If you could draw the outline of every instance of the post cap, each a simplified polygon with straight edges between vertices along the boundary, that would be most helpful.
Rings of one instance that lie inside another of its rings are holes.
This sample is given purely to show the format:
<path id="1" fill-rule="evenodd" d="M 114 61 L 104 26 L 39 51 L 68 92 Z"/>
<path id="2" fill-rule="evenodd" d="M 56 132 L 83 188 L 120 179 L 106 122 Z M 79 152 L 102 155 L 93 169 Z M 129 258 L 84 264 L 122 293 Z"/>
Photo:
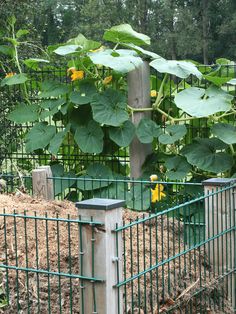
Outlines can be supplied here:
<path id="1" fill-rule="evenodd" d="M 91 198 L 93 199 L 83 200 L 85 201 L 76 202 L 76 207 L 82 209 L 90 209 L 105 210 L 109 210 L 117 208 L 122 207 L 124 206 L 126 202 L 123 200 L 112 199 L 96 198 Z"/>
<path id="2" fill-rule="evenodd" d="M 202 184 L 205 186 L 221 186 L 234 185 L 232 184 L 236 183 L 236 178 L 213 178 L 209 179 L 202 181 Z"/>

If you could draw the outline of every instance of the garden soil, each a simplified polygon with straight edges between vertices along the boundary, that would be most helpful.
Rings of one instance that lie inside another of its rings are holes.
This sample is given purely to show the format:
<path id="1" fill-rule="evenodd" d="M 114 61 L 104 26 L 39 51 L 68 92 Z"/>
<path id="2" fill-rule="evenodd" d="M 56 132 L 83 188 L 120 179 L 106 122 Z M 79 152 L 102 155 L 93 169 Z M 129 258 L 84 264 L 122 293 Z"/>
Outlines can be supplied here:
<path id="1" fill-rule="evenodd" d="M 52 314 L 63 313 L 79 313 L 79 279 L 54 275 L 50 276 L 33 272 L 24 272 L 25 268 L 50 270 L 52 272 L 79 274 L 79 229 L 78 224 L 61 222 L 40 220 L 33 219 L 34 215 L 55 218 L 78 219 L 78 212 L 73 203 L 65 201 L 53 201 L 49 202 L 20 193 L 13 195 L 0 195 L 0 213 L 12 214 L 14 212 L 33 217 L 30 219 L 7 217 L 0 216 L 0 263 L 5 264 L 7 259 L 7 264 L 19 267 L 22 271 L 17 271 L 13 269 L 0 270 L 0 300 L 8 293 L 10 301 L 9 305 L 0 310 L 0 314 L 29 313 L 49 313 L 48 308 L 50 308 Z M 175 259 L 158 268 L 158 271 L 154 270 L 126 285 L 125 313 L 129 314 L 160 313 L 197 313 L 233 313 L 225 297 L 222 293 L 225 289 L 211 276 L 211 269 L 208 264 L 205 252 L 199 249 L 194 252 Z M 124 232 L 125 242 L 125 279 L 156 264 L 158 251 L 161 255 L 161 259 L 165 260 L 174 255 L 185 250 L 186 246 L 179 240 L 184 226 L 173 218 L 171 222 L 165 217 L 144 222 L 140 230 L 136 228 L 129 228 Z M 125 224 L 143 217 L 143 214 L 125 210 L 124 215 Z M 201 275 L 204 271 L 204 280 L 201 284 L 203 291 L 200 298 L 193 298 L 194 294 L 200 287 Z M 220 305 L 216 302 L 223 298 L 224 308 Z M 156 225 L 163 226 L 157 229 Z"/>

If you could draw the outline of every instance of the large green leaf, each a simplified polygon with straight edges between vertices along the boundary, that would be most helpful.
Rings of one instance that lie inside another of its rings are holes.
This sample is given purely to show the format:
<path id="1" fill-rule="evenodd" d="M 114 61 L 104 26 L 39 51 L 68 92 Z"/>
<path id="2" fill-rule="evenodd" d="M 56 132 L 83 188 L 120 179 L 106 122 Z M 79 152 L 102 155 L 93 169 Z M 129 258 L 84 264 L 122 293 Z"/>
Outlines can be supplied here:
<path id="1" fill-rule="evenodd" d="M 80 149 L 85 153 L 101 153 L 103 148 L 103 139 L 104 135 L 102 130 L 98 123 L 94 122 L 96 121 L 91 120 L 88 124 L 79 126 L 77 127 L 74 138 Z"/>
<path id="2" fill-rule="evenodd" d="M 163 73 L 167 73 L 178 76 L 178 77 L 183 78 L 187 78 L 190 74 L 194 75 L 199 78 L 202 78 L 202 74 L 201 73 L 193 63 L 186 61 L 166 60 L 162 58 L 157 58 L 159 59 L 153 60 L 150 64 L 150 66 L 157 70 L 158 72 Z"/>
<path id="3" fill-rule="evenodd" d="M 50 116 L 52 116 L 58 112 L 62 105 L 66 103 L 66 99 L 64 98 L 61 98 L 57 99 L 49 99 L 45 100 L 40 103 L 39 102 L 40 107 L 44 109 L 41 113 L 40 116 L 41 119 L 44 119 Z"/>
<path id="4" fill-rule="evenodd" d="M 165 130 L 166 133 L 165 134 L 161 134 L 158 139 L 160 143 L 165 144 L 172 144 L 183 137 L 184 137 L 187 132 L 187 129 L 185 125 L 169 125 L 171 126 L 167 126 Z"/>
<path id="5" fill-rule="evenodd" d="M 227 83 L 231 85 L 236 85 L 236 78 L 229 80 Z"/>
<path id="6" fill-rule="evenodd" d="M 108 50 L 90 53 L 89 56 L 93 63 L 98 65 L 102 65 L 106 67 L 109 67 L 115 70 L 115 71 L 123 73 L 127 73 L 139 67 L 143 62 L 142 60 L 137 54 L 134 50 L 127 50 L 123 49 L 117 50 L 115 52 L 111 49 L 106 49 Z"/>
<path id="7" fill-rule="evenodd" d="M 80 180 L 77 181 L 77 186 L 80 190 L 85 191 L 89 191 L 98 189 L 109 186 L 111 183 L 112 185 L 113 175 L 111 169 L 104 165 L 97 163 L 93 163 L 95 164 L 91 164 L 87 169 L 86 174 L 87 175 L 79 177 Z"/>
<path id="8" fill-rule="evenodd" d="M 186 177 L 186 176 L 191 169 L 191 167 L 184 157 L 180 156 L 176 156 L 168 159 L 167 160 L 165 164 L 168 170 L 166 173 L 166 174 L 170 180 L 181 180 Z"/>
<path id="9" fill-rule="evenodd" d="M 187 160 L 191 165 L 196 166 L 200 169 L 206 171 L 217 173 L 223 172 L 230 169 L 233 164 L 233 157 L 226 153 L 221 151 L 227 148 L 227 145 L 218 139 L 216 138 L 212 138 L 208 139 L 205 139 L 198 139 L 193 143 L 184 147 L 181 152 L 187 159 Z"/>
<path id="10" fill-rule="evenodd" d="M 78 105 L 83 105 L 87 104 L 91 102 L 94 96 L 97 92 L 96 88 L 94 84 L 90 82 L 82 82 L 81 81 L 79 93 L 78 91 L 73 91 L 70 95 L 70 101 L 75 104 Z"/>
<path id="11" fill-rule="evenodd" d="M 108 89 L 99 95 L 95 96 L 92 103 L 93 119 L 100 123 L 112 126 L 119 126 L 130 118 L 126 110 L 127 105 L 126 103 L 126 99 L 125 95 L 120 92 L 113 89 Z"/>
<path id="12" fill-rule="evenodd" d="M 64 130 L 57 133 L 54 136 L 51 140 L 49 146 L 48 150 L 54 155 L 56 155 L 58 153 L 59 149 L 63 142 L 65 137 L 67 134 L 70 128 L 70 125 L 67 125 L 67 126 Z"/>
<path id="13" fill-rule="evenodd" d="M 30 105 L 22 104 L 18 104 L 15 109 L 8 115 L 8 119 L 17 123 L 33 122 L 39 119 L 39 115 L 37 111 L 39 107 L 38 106 L 34 104 Z"/>
<path id="14" fill-rule="evenodd" d="M 25 60 L 24 59 L 24 64 L 25 62 L 26 66 L 32 69 L 36 70 L 40 68 L 39 65 L 42 64 L 48 64 L 49 62 L 49 61 L 45 59 L 34 58 L 30 58 Z"/>
<path id="15" fill-rule="evenodd" d="M 129 43 L 123 43 L 122 46 L 135 50 L 137 52 L 152 58 L 154 59 L 158 59 L 159 58 L 163 59 L 162 57 L 155 53 L 144 49 L 136 45 Z"/>
<path id="16" fill-rule="evenodd" d="M 145 211 L 149 209 L 151 205 L 151 189 L 150 187 L 146 187 L 142 184 L 138 183 L 134 183 L 131 187 L 129 192 L 126 197 L 127 197 L 127 207 L 133 210 L 141 211 Z"/>
<path id="17" fill-rule="evenodd" d="M 222 85 L 226 83 L 230 80 L 230 77 L 225 77 L 215 76 L 207 75 L 203 75 L 203 77 L 207 80 L 220 87 Z"/>
<path id="18" fill-rule="evenodd" d="M 212 133 L 216 136 L 221 140 L 227 144 L 235 144 L 236 142 L 236 127 L 232 125 L 224 123 L 219 123 L 212 126 Z"/>
<path id="19" fill-rule="evenodd" d="M 188 114 L 194 117 L 207 117 L 214 114 L 218 112 L 226 111 L 230 110 L 231 106 L 231 102 L 234 97 L 220 89 L 215 87 L 211 87 L 205 90 L 205 89 L 195 87 L 191 87 L 184 90 L 179 93 L 175 96 L 175 103 L 177 107 L 181 109 Z"/>
<path id="20" fill-rule="evenodd" d="M 92 40 L 88 40 L 84 35 L 80 34 L 76 37 L 68 40 L 67 44 L 73 45 L 77 45 L 80 48 L 78 52 L 94 50 L 100 47 L 101 45 L 101 43 Z"/>
<path id="21" fill-rule="evenodd" d="M 51 167 L 52 173 L 54 178 L 55 178 L 53 182 L 54 182 L 54 195 L 56 196 L 61 194 L 67 189 L 68 189 L 74 185 L 76 181 L 75 178 L 75 173 L 71 171 L 67 172 L 64 171 L 63 165 L 59 164 L 53 164 Z"/>
<path id="22" fill-rule="evenodd" d="M 3 55 L 11 56 L 11 58 L 14 54 L 14 49 L 12 47 L 5 45 L 0 45 L 0 53 L 5 54 Z"/>
<path id="23" fill-rule="evenodd" d="M 10 86 L 15 85 L 21 84 L 25 83 L 28 79 L 26 75 L 23 73 L 19 73 L 21 74 L 16 74 L 10 77 L 8 77 L 4 78 L 1 82 L 1 85 L 2 87 L 6 85 Z"/>
<path id="24" fill-rule="evenodd" d="M 125 147 L 129 145 L 131 142 L 135 134 L 135 128 L 133 124 L 130 120 L 126 120 L 121 126 L 117 127 L 111 127 L 109 130 L 109 136 L 111 140 L 121 147 Z"/>
<path id="25" fill-rule="evenodd" d="M 137 32 L 133 30 L 131 26 L 128 24 L 121 24 L 123 25 L 114 26 L 105 32 L 103 37 L 105 40 L 110 41 L 116 43 L 131 43 L 138 46 L 143 45 L 150 45 L 150 39 L 151 38 L 146 35 Z"/>
<path id="26" fill-rule="evenodd" d="M 56 133 L 56 128 L 55 126 L 47 125 L 47 123 L 41 122 L 34 125 L 31 130 L 27 133 L 26 138 L 26 151 L 29 152 L 33 152 L 34 150 L 41 149 L 45 148 L 50 142 Z"/>
<path id="27" fill-rule="evenodd" d="M 61 46 L 54 50 L 54 53 L 59 54 L 57 55 L 65 56 L 76 52 L 78 48 L 82 48 L 82 47 L 78 45 L 74 45 L 75 44 L 71 45 L 65 45 Z"/>
<path id="28" fill-rule="evenodd" d="M 67 94 L 70 90 L 70 87 L 67 85 L 54 81 L 44 81 L 42 84 L 42 91 L 39 95 L 40 98 L 59 97 L 59 96 Z"/>
<path id="29" fill-rule="evenodd" d="M 152 143 L 152 142 L 154 138 L 159 136 L 162 132 L 160 126 L 158 125 L 152 120 L 148 118 L 144 118 L 142 119 L 141 119 L 137 127 L 136 132 L 137 136 L 141 143 Z"/>

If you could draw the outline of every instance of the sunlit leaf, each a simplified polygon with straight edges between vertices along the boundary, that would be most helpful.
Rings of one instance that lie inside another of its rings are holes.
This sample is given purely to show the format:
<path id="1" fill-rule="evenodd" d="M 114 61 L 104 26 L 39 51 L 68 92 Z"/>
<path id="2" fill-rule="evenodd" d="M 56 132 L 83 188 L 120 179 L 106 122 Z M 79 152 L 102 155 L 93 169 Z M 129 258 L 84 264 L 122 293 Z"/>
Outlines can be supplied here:
<path id="1" fill-rule="evenodd" d="M 121 24 L 123 25 L 114 26 L 105 32 L 103 38 L 108 41 L 110 41 L 116 43 L 131 43 L 138 46 L 143 45 L 150 45 L 150 39 L 151 38 L 146 35 L 137 32 L 133 30 L 133 28 L 128 24 Z"/>
<path id="2" fill-rule="evenodd" d="M 191 116 L 200 118 L 201 117 L 207 117 L 214 114 L 218 112 L 227 111 L 231 108 L 231 102 L 234 97 L 221 89 L 215 87 L 211 87 L 205 90 L 205 89 L 194 87 L 189 88 L 182 91 L 176 95 L 174 100 L 177 107 L 181 109 L 185 112 Z"/>

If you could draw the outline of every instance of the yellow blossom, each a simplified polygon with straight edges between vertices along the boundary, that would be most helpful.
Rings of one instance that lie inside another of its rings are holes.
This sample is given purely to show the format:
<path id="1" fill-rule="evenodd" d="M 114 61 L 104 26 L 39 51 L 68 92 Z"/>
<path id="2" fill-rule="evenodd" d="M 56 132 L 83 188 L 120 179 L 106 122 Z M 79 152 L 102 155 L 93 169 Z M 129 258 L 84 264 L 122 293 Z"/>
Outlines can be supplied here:
<path id="1" fill-rule="evenodd" d="M 155 188 L 156 189 L 151 189 L 152 197 L 152 203 L 155 203 L 159 201 L 164 197 L 167 195 L 163 192 L 164 188 L 162 184 L 157 184 Z"/>
<path id="2" fill-rule="evenodd" d="M 11 72 L 9 73 L 7 73 L 5 77 L 5 78 L 9 78 L 15 75 L 17 73 Z"/>
<path id="3" fill-rule="evenodd" d="M 76 69 L 75 67 L 71 67 L 67 69 L 67 73 L 73 72 L 72 73 L 77 70 Z"/>
<path id="4" fill-rule="evenodd" d="M 158 94 L 156 90 L 151 90 L 150 94 L 152 98 L 153 97 L 157 97 L 157 93 Z"/>
<path id="5" fill-rule="evenodd" d="M 158 176 L 154 174 L 150 176 L 150 180 L 151 182 L 156 181 L 158 180 Z"/>
<path id="6" fill-rule="evenodd" d="M 79 70 L 77 71 L 78 70 L 74 70 L 71 75 L 71 79 L 72 81 L 79 80 L 83 79 L 84 77 L 84 71 Z"/>
<path id="7" fill-rule="evenodd" d="M 105 85 L 109 84 L 112 80 L 112 76 L 107 76 L 109 77 L 105 77 L 103 81 L 104 86 Z"/>

